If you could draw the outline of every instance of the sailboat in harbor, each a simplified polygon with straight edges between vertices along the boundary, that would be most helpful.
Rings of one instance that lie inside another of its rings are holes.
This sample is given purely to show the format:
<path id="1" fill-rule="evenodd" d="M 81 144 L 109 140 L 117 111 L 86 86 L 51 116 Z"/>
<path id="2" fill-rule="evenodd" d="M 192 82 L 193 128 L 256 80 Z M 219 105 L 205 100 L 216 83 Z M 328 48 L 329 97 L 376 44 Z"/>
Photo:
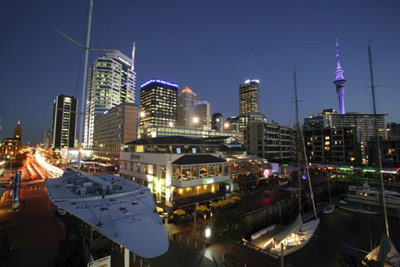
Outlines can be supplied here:
<path id="1" fill-rule="evenodd" d="M 331 200 L 330 183 L 330 176 L 328 176 L 328 188 L 329 204 L 323 209 L 323 213 L 325 214 L 329 214 L 333 213 L 333 212 L 335 209 L 335 204 L 333 204 Z"/>
<path id="2" fill-rule="evenodd" d="M 381 172 L 382 168 L 382 159 L 380 143 L 380 139 L 378 135 L 378 130 L 376 121 L 375 117 L 375 134 L 377 146 L 378 154 L 378 172 L 380 176 L 381 188 L 381 193 L 380 195 L 382 212 L 384 223 L 384 228 L 379 245 L 373 249 L 370 253 L 368 253 L 363 264 L 377 266 L 400 266 L 400 255 L 399 253 L 391 241 L 390 237 L 388 219 L 387 213 L 386 194 L 384 187 L 383 173 Z M 373 101 L 373 107 L 374 115 L 376 115 L 375 92 L 375 87 L 373 77 L 371 50 L 370 45 L 368 47 L 369 63 L 372 95 Z"/>
<path id="3" fill-rule="evenodd" d="M 297 84 L 296 77 L 296 72 L 294 72 L 295 106 L 296 104 L 296 115 L 297 129 L 300 134 L 302 146 L 304 154 L 306 173 L 308 180 L 312 205 L 315 218 L 305 223 L 303 221 L 301 213 L 301 189 L 300 191 L 301 180 L 299 176 L 299 214 L 293 223 L 283 231 L 277 234 L 267 241 L 263 249 L 266 253 L 274 257 L 280 257 L 289 255 L 299 250 L 308 244 L 312 238 L 320 222 L 320 220 L 317 215 L 314 199 L 307 157 L 305 151 L 305 143 L 302 131 L 299 125 L 298 112 Z M 300 171 L 300 164 L 299 166 L 299 173 Z"/>

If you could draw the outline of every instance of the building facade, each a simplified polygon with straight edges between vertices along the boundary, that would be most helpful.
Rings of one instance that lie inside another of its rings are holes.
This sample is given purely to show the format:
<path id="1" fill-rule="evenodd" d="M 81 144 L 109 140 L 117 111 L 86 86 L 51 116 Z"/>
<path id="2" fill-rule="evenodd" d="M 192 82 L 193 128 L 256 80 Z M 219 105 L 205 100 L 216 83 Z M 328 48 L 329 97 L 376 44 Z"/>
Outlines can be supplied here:
<path id="1" fill-rule="evenodd" d="M 136 140 L 138 127 L 137 128 L 138 118 L 138 106 L 133 103 L 124 103 L 107 111 L 103 114 L 98 114 L 95 119 L 96 121 L 93 139 L 93 149 L 95 157 L 100 157 L 107 161 L 118 161 L 120 154 L 121 146 L 126 143 Z"/>
<path id="2" fill-rule="evenodd" d="M 222 113 L 215 113 L 212 115 L 212 119 L 211 124 L 212 130 L 220 131 L 224 131 L 224 122 Z"/>
<path id="3" fill-rule="evenodd" d="M 149 187 L 153 193 L 157 202 L 170 207 L 179 207 L 186 206 L 220 197 L 225 194 L 225 182 L 230 180 L 229 163 L 225 160 L 219 157 L 217 150 L 218 145 L 209 144 L 201 140 L 177 136 L 146 139 L 140 139 L 124 145 L 124 149 L 121 153 L 120 173 L 124 178 L 129 179 Z"/>
<path id="4" fill-rule="evenodd" d="M 178 127 L 186 128 L 190 127 L 191 120 L 190 115 L 190 109 L 196 102 L 200 101 L 200 100 L 199 96 L 192 91 L 189 87 L 185 87 L 179 95 L 177 105 L 178 103 L 177 112 L 177 121 Z"/>
<path id="5" fill-rule="evenodd" d="M 337 128 L 304 129 L 304 137 L 306 148 L 306 152 L 309 162 L 314 163 L 350 165 L 358 165 L 362 163 L 361 155 L 360 136 L 358 127 L 339 127 Z"/>
<path id="6" fill-rule="evenodd" d="M 178 85 L 174 83 L 159 79 L 151 79 L 141 85 L 140 96 L 140 127 L 145 128 L 153 126 L 176 126 L 177 120 L 177 103 Z"/>
<path id="7" fill-rule="evenodd" d="M 400 139 L 400 123 L 399 123 L 392 122 L 387 124 L 387 129 L 388 139 Z"/>
<path id="8" fill-rule="evenodd" d="M 17 125 L 14 130 L 14 134 L 13 137 L 2 139 L 1 144 L 1 156 L 2 158 L 14 160 L 22 148 L 22 129 L 20 123 L 20 121 L 18 121 Z"/>
<path id="9" fill-rule="evenodd" d="M 201 101 L 194 103 L 190 108 L 189 112 L 190 116 L 190 126 L 191 128 L 207 130 L 211 130 L 211 105 L 209 102 L 205 101 Z"/>
<path id="10" fill-rule="evenodd" d="M 64 95 L 58 95 L 54 101 L 53 106 L 53 117 L 51 131 L 51 147 L 54 149 L 59 151 L 62 148 L 73 148 L 75 141 L 76 118 L 77 110 L 77 101 L 75 97 Z"/>
<path id="11" fill-rule="evenodd" d="M 249 154 L 264 158 L 272 162 L 289 162 L 294 160 L 296 156 L 296 131 L 289 127 L 279 125 L 275 123 L 255 122 L 246 127 L 243 134 L 245 148 Z"/>
<path id="12" fill-rule="evenodd" d="M 175 135 L 194 138 L 222 137 L 226 137 L 227 136 L 232 137 L 239 141 L 243 138 L 242 134 L 238 132 L 223 132 L 212 130 L 205 130 L 189 128 L 170 127 L 166 126 L 156 126 L 144 128 L 139 131 L 140 138 L 154 138 L 166 136 L 177 136 Z"/>
<path id="13" fill-rule="evenodd" d="M 88 73 L 88 82 L 86 106 L 85 126 L 84 135 L 84 143 L 87 148 L 91 148 L 93 144 L 93 138 L 95 123 L 95 115 L 104 113 L 104 112 L 123 103 L 135 103 L 136 73 L 134 67 L 133 60 L 120 52 L 119 50 L 111 53 L 107 53 L 102 57 L 95 60 Z"/>
<path id="14" fill-rule="evenodd" d="M 380 142 L 382 165 L 382 167 L 387 168 L 400 168 L 400 138 L 398 139 L 381 140 Z M 367 145 L 368 157 L 368 162 L 369 166 L 379 167 L 378 156 L 378 148 L 376 140 L 369 140 Z"/>
<path id="15" fill-rule="evenodd" d="M 358 128 L 360 136 L 360 144 L 361 150 L 362 164 L 367 164 L 367 153 L 366 148 L 368 140 L 376 136 L 376 131 L 378 132 L 378 136 L 385 141 L 387 138 L 387 133 L 385 120 L 386 114 L 372 114 L 352 113 L 340 114 L 326 110 L 326 112 L 316 115 L 311 115 L 307 120 L 306 118 L 304 128 L 341 128 L 354 127 Z M 314 125 L 310 124 L 310 119 L 314 120 Z"/>
<path id="16" fill-rule="evenodd" d="M 259 105 L 259 80 L 253 79 L 249 80 L 247 80 L 242 84 L 239 87 L 239 107 L 240 115 L 242 115 L 246 114 L 250 112 L 260 112 Z"/>

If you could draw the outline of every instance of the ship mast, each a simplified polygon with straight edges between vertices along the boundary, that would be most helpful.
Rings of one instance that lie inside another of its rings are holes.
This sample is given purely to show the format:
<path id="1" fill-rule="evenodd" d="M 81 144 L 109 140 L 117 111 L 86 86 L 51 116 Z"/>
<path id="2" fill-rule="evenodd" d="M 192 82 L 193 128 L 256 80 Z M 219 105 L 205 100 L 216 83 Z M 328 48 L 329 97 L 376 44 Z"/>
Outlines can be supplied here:
<path id="1" fill-rule="evenodd" d="M 369 66 L 370 71 L 371 87 L 372 96 L 373 104 L 374 119 L 375 135 L 377 144 L 378 156 L 378 171 L 380 176 L 381 186 L 381 194 L 383 211 L 385 224 L 385 228 L 386 234 L 388 238 L 390 237 L 389 232 L 389 228 L 387 214 L 387 210 L 385 196 L 384 184 L 383 175 L 381 171 L 382 169 L 382 165 L 380 139 L 378 135 L 379 131 L 378 132 L 377 117 L 376 107 L 375 96 L 375 87 L 373 76 L 372 59 L 371 52 L 371 48 L 372 47 L 368 46 Z"/>
<path id="2" fill-rule="evenodd" d="M 296 117 L 297 127 L 300 134 L 302 145 L 304 156 L 305 161 L 306 173 L 308 179 L 310 192 L 310 195 L 313 207 L 314 215 L 317 220 L 317 214 L 314 199 L 313 191 L 312 189 L 311 180 L 306 152 L 305 142 L 302 130 L 299 125 L 298 112 L 298 103 L 299 101 L 297 97 L 297 84 L 296 73 L 294 70 L 294 85 L 295 93 L 296 113 Z M 301 204 L 299 201 L 299 203 L 301 209 Z M 299 185 L 300 183 L 300 178 L 299 180 Z"/>
<path id="3" fill-rule="evenodd" d="M 78 171 L 81 167 L 82 149 L 83 125 L 85 110 L 85 105 L 86 101 L 85 98 L 86 88 L 88 69 L 87 70 L 88 65 L 88 61 L 90 46 L 90 38 L 91 30 L 92 16 L 93 4 L 93 0 L 90 0 L 89 9 L 88 27 L 87 34 L 86 44 L 84 48 L 85 50 L 84 74 L 83 77 L 82 86 L 81 105 L 80 118 L 79 137 L 78 142 L 79 142 L 78 146 L 79 150 L 78 155 Z"/>

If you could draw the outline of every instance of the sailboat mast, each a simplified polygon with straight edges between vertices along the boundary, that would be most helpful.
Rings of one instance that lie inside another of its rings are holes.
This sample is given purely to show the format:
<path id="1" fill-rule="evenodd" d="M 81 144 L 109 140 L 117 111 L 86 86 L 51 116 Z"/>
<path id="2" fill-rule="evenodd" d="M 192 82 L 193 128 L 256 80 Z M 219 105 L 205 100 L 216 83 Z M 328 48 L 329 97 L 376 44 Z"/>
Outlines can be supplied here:
<path id="1" fill-rule="evenodd" d="M 296 117 L 298 128 L 298 132 L 299 130 L 300 134 L 302 145 L 304 156 L 305 161 L 306 173 L 308 179 L 310 192 L 310 195 L 313 207 L 314 215 L 317 220 L 317 215 L 314 198 L 311 182 L 311 180 L 306 152 L 305 142 L 302 130 L 299 125 L 298 116 L 298 102 L 299 102 L 297 98 L 297 84 L 296 73 L 294 73 L 295 96 L 296 108 Z"/>
<path id="2" fill-rule="evenodd" d="M 88 25 L 87 38 L 85 48 L 85 53 L 84 72 L 82 84 L 81 106 L 80 119 L 79 138 L 78 143 L 79 141 L 78 149 L 79 147 L 78 156 L 78 169 L 80 169 L 81 165 L 82 150 L 83 124 L 84 116 L 83 116 L 85 112 L 84 111 L 86 101 L 85 100 L 86 87 L 88 70 L 87 69 L 88 65 L 88 61 L 90 42 L 91 26 L 92 20 L 93 0 L 90 0 L 89 9 Z"/>
<path id="3" fill-rule="evenodd" d="M 371 48 L 369 44 L 368 48 L 369 64 L 370 73 L 371 85 L 373 104 L 375 135 L 377 144 L 378 156 L 378 171 L 380 176 L 381 186 L 381 194 L 383 206 L 385 224 L 386 232 L 387 237 L 391 237 L 389 235 L 389 230 L 387 214 L 386 202 L 385 195 L 384 184 L 383 175 L 381 171 L 382 169 L 381 148 L 380 143 L 380 139 L 378 135 L 379 132 L 378 129 L 376 114 L 377 115 L 376 109 L 375 92 L 375 86 L 373 76 L 372 59 L 371 52 Z"/>
<path id="4" fill-rule="evenodd" d="M 296 71 L 294 71 L 294 80 L 295 98 L 295 102 L 296 120 L 297 133 L 299 136 L 300 132 L 299 120 L 298 109 L 298 103 L 297 88 L 297 84 Z M 297 146 L 298 152 L 297 150 L 298 160 L 299 169 L 298 172 L 298 186 L 299 194 L 298 192 L 299 204 L 299 214 L 301 214 L 301 178 L 300 169 L 301 171 L 300 164 L 300 151 L 299 146 Z M 297 140 L 298 142 L 298 137 Z"/>

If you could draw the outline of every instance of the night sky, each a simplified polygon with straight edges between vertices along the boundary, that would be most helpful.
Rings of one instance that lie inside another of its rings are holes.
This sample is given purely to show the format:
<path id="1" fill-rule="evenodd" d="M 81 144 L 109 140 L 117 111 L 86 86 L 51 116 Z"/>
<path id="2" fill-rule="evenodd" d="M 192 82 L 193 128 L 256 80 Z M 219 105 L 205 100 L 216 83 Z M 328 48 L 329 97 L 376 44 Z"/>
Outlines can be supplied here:
<path id="1" fill-rule="evenodd" d="M 347 80 L 345 98 L 347 112 L 372 112 L 371 92 L 366 87 L 370 85 L 367 48 L 369 42 L 372 48 L 376 84 L 383 85 L 377 89 L 378 112 L 389 114 L 387 121 L 400 122 L 400 0 L 324 1 L 285 0 L 235 1 L 231 0 L 181 1 L 159 0 L 118 1 L 94 0 L 91 47 L 119 49 L 130 57 L 132 45 L 136 41 L 137 103 L 139 99 L 139 86 L 149 78 L 155 77 L 178 83 L 180 89 L 189 85 L 202 99 L 212 103 L 212 112 L 222 112 L 224 117 L 238 115 L 238 86 L 248 78 L 260 79 L 260 109 L 268 118 L 282 124 L 293 124 L 295 117 L 293 103 L 293 68 L 297 71 L 299 96 L 303 101 L 300 105 L 300 118 L 319 112 L 326 108 L 338 109 L 335 87 L 332 82 L 335 76 L 336 61 L 335 38 L 340 38 L 341 63 Z M 2 127 L 0 138 L 11 136 L 16 123 L 20 118 L 23 131 L 23 142 L 34 144 L 43 142 L 43 133 L 51 124 L 52 103 L 57 94 L 77 95 L 80 102 L 84 52 L 54 31 L 54 26 L 84 44 L 87 26 L 88 1 L 25 1 L 3 0 L 0 10 L 0 113 Z M 89 59 L 89 64 L 104 53 L 92 52 Z"/>

